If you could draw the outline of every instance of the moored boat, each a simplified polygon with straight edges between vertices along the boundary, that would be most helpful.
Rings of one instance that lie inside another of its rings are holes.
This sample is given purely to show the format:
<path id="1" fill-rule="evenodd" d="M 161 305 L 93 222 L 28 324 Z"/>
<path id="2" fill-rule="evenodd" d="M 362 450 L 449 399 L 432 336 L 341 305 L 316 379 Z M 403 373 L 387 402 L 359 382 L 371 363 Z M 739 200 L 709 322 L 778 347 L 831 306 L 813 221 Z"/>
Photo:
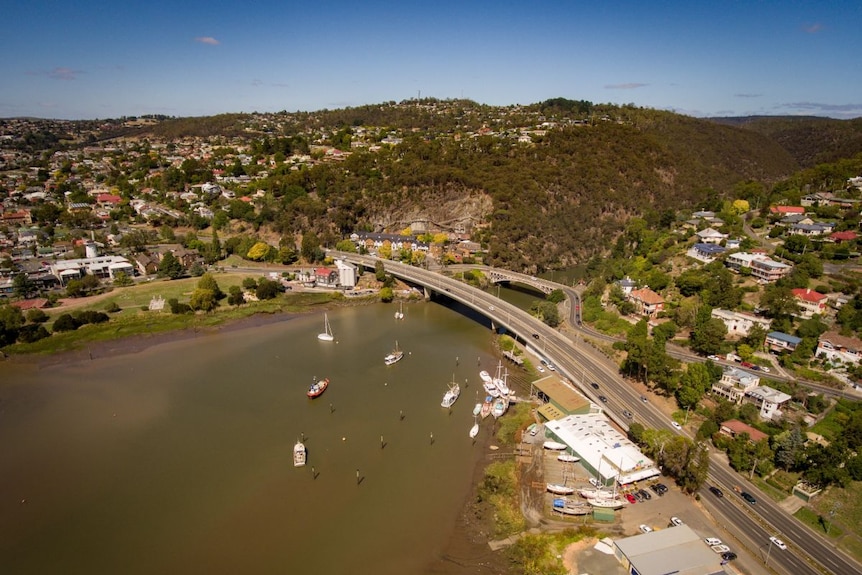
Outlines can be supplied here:
<path id="1" fill-rule="evenodd" d="M 567 445 L 563 443 L 552 441 L 545 441 L 542 448 L 550 450 L 561 451 L 567 449 Z"/>
<path id="2" fill-rule="evenodd" d="M 397 340 L 396 339 L 395 347 L 393 351 L 389 354 L 385 356 L 384 361 L 386 365 L 391 365 L 399 361 L 403 358 L 403 352 L 399 348 Z"/>
<path id="3" fill-rule="evenodd" d="M 488 372 L 483 370 L 479 373 L 480 377 L 484 383 L 490 383 L 492 382 L 492 378 Z"/>
<path id="4" fill-rule="evenodd" d="M 306 449 L 304 445 L 301 441 L 297 440 L 293 450 L 293 458 L 294 466 L 304 466 L 306 463 L 307 453 Z"/>
<path id="5" fill-rule="evenodd" d="M 334 341 L 334 336 L 331 329 L 328 319 L 328 314 L 324 314 L 324 323 L 325 331 L 321 333 L 317 336 L 319 340 L 324 341 Z"/>
<path id="6" fill-rule="evenodd" d="M 315 398 L 321 395 L 325 391 L 329 384 L 329 378 L 325 378 L 321 380 L 315 379 L 307 392 L 307 396 L 310 398 Z"/>
<path id="7" fill-rule="evenodd" d="M 473 411 L 473 415 L 475 416 L 479 416 L 481 412 L 483 404 L 480 402 L 475 404 Z"/>
<path id="8" fill-rule="evenodd" d="M 449 389 L 445 393 L 443 399 L 441 403 L 441 407 L 450 408 L 455 402 L 458 398 L 460 394 L 460 385 L 454 382 L 449 384 Z"/>
<path id="9" fill-rule="evenodd" d="M 495 399 L 493 403 L 492 410 L 492 414 L 495 419 L 500 417 L 507 411 L 509 404 L 508 398 L 502 396 Z"/>
<path id="10" fill-rule="evenodd" d="M 474 419 L 474 424 L 471 428 L 469 432 L 469 437 L 472 439 L 476 437 L 478 435 L 479 431 L 479 423 Z"/>
<path id="11" fill-rule="evenodd" d="M 399 310 L 395 312 L 394 316 L 396 320 L 397 319 L 402 319 L 404 318 L 403 307 L 403 302 L 399 302 Z"/>
<path id="12" fill-rule="evenodd" d="M 490 396 L 486 396 L 485 400 L 482 405 L 480 412 L 480 415 L 483 419 L 490 415 L 493 407 L 493 403 L 494 397 Z"/>

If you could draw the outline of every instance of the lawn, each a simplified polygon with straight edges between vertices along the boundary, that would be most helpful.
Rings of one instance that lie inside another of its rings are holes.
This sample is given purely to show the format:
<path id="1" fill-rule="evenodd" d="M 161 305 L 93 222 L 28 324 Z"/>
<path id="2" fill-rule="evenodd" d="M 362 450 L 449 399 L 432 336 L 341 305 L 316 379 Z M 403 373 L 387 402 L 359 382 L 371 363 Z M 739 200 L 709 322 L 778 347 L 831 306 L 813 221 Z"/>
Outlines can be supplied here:
<path id="1" fill-rule="evenodd" d="M 858 560 L 862 560 L 862 536 L 860 536 L 859 528 L 862 524 L 862 482 L 852 482 L 844 489 L 831 487 L 812 499 L 810 506 L 811 511 L 815 518 L 817 525 L 813 527 L 821 533 L 826 532 L 820 522 L 819 517 L 823 517 L 826 524 L 834 520 L 834 525 L 829 529 L 831 537 L 836 537 L 839 531 L 843 534 L 836 543 L 841 548 L 852 555 Z"/>

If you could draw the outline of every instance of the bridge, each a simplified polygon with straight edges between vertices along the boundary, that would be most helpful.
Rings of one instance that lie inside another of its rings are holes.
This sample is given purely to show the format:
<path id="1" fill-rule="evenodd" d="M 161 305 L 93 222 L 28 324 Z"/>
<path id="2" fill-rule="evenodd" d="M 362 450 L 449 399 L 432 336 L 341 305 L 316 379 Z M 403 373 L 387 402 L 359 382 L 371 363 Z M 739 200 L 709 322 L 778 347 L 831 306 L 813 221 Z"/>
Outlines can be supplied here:
<path id="1" fill-rule="evenodd" d="M 485 274 L 493 284 L 506 283 L 519 283 L 527 285 L 536 289 L 547 295 L 559 288 L 554 284 L 532 276 L 495 268 L 485 268 Z"/>

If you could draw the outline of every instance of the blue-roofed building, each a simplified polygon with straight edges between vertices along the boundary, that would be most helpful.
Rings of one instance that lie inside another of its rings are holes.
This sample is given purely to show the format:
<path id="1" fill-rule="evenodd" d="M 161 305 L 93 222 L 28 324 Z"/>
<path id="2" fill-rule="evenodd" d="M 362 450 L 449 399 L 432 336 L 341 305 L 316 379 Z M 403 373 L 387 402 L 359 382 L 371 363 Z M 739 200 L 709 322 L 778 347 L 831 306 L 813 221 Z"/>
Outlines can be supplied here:
<path id="1" fill-rule="evenodd" d="M 695 243 L 687 252 L 688 256 L 703 262 L 706 263 L 710 263 L 723 254 L 726 250 L 726 248 L 716 244 L 704 243 Z"/>
<path id="2" fill-rule="evenodd" d="M 781 332 L 774 331 L 768 333 L 765 340 L 765 344 L 771 351 L 778 352 L 793 352 L 802 340 L 801 338 Z"/>

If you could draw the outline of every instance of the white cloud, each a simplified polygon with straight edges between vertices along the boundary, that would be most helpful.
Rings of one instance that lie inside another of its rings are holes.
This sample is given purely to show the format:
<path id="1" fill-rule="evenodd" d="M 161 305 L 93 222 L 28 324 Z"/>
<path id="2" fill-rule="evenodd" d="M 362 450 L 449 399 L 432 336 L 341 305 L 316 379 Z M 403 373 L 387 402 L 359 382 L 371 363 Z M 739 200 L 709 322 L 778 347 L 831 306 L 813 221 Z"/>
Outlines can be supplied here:
<path id="1" fill-rule="evenodd" d="M 603 86 L 605 89 L 624 90 L 636 89 L 648 86 L 648 84 L 644 83 L 624 83 L 622 84 L 611 84 Z"/>
<path id="2" fill-rule="evenodd" d="M 195 38 L 196 42 L 209 45 L 219 45 L 220 41 L 212 37 L 206 36 L 200 36 Z"/>

